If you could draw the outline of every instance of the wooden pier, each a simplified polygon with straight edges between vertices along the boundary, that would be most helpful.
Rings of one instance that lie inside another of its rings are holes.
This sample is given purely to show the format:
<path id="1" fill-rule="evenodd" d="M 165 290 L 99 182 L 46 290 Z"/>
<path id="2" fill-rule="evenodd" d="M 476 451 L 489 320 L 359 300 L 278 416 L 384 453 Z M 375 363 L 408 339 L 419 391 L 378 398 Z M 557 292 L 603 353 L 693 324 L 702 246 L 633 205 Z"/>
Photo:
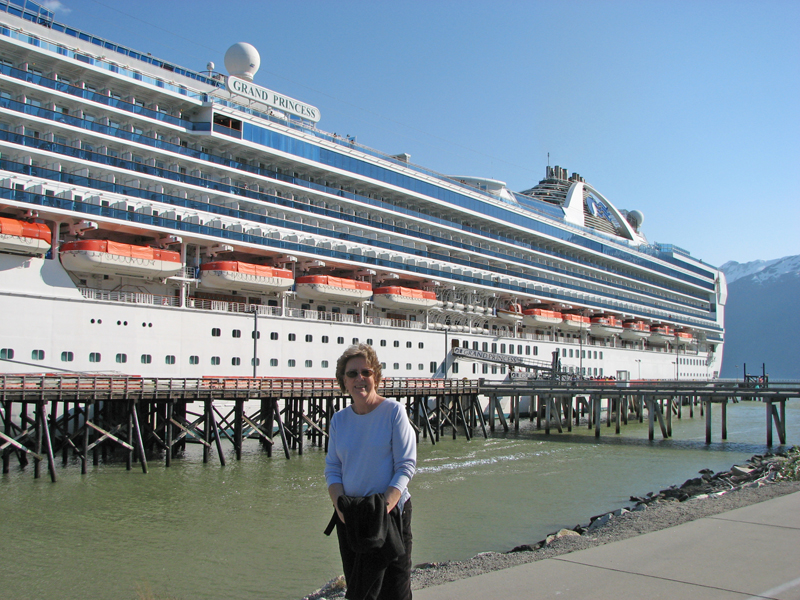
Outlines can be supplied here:
<path id="1" fill-rule="evenodd" d="M 293 451 L 302 455 L 305 444 L 327 447 L 327 433 L 332 415 L 350 402 L 333 379 L 271 378 L 201 378 L 179 379 L 114 376 L 52 375 L 0 375 L 0 447 L 3 473 L 9 473 L 12 456 L 24 469 L 32 459 L 36 479 L 45 464 L 52 481 L 56 480 L 56 455 L 65 467 L 71 454 L 80 460 L 82 473 L 87 473 L 89 459 L 96 465 L 112 453 L 123 452 L 128 470 L 137 462 L 144 473 L 148 472 L 148 457 L 163 456 L 167 467 L 189 443 L 202 444 L 204 463 L 215 457 L 224 467 L 226 459 L 223 443 L 232 445 L 236 459 L 241 459 L 243 440 L 258 439 L 269 457 L 278 444 L 287 460 Z M 650 440 L 654 438 L 656 420 L 665 439 L 672 435 L 672 415 L 680 419 L 685 408 L 692 417 L 697 406 L 706 419 L 706 443 L 711 443 L 711 407 L 718 404 L 722 417 L 722 440 L 727 439 L 727 404 L 744 398 L 763 401 L 767 411 L 767 445 L 772 445 L 773 425 L 781 444 L 786 444 L 785 400 L 800 397 L 800 385 L 774 385 L 762 388 L 731 382 L 642 382 L 531 380 L 521 377 L 502 384 L 463 379 L 384 379 L 378 389 L 383 396 L 404 403 L 417 436 L 436 444 L 446 428 L 469 439 L 479 429 L 485 438 L 500 424 L 505 432 L 519 430 L 523 400 L 531 406 L 526 416 L 548 435 L 552 426 L 560 433 L 580 424 L 583 415 L 599 437 L 604 401 L 607 427 L 614 423 L 616 433 L 632 417 L 642 423 L 647 410 Z"/>

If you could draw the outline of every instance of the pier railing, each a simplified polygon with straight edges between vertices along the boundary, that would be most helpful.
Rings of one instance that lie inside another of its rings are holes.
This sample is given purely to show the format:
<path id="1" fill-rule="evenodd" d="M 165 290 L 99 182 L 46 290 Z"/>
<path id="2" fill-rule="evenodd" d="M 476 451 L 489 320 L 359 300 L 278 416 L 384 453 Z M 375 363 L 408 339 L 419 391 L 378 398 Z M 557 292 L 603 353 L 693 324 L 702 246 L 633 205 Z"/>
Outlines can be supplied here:
<path id="1" fill-rule="evenodd" d="M 98 465 L 98 452 L 123 452 L 128 468 L 137 461 L 146 473 L 148 457 L 162 453 L 167 465 L 190 443 L 203 445 L 203 462 L 208 462 L 214 453 L 225 466 L 224 439 L 232 444 L 237 459 L 241 457 L 244 439 L 258 439 L 268 457 L 274 448 L 280 448 L 288 460 L 291 450 L 301 455 L 306 444 L 326 447 L 331 416 L 351 402 L 333 378 L 262 378 L 240 377 L 163 378 L 95 374 L 0 374 L 0 448 L 4 473 L 9 473 L 11 456 L 16 456 L 22 468 L 33 458 L 35 478 L 46 463 L 52 480 L 56 481 L 55 456 L 61 451 L 64 466 L 70 454 L 80 459 L 82 472 L 87 471 L 89 458 Z M 562 432 L 584 421 L 599 436 L 604 401 L 607 427 L 615 422 L 617 435 L 631 417 L 641 423 L 646 411 L 652 441 L 656 421 L 664 438 L 671 437 L 673 415 L 680 419 L 685 408 L 693 418 L 695 406 L 706 419 L 706 443 L 711 443 L 711 406 L 721 409 L 722 439 L 727 439 L 727 405 L 742 399 L 762 401 L 767 409 L 767 445 L 772 446 L 773 424 L 782 445 L 786 443 L 785 401 L 800 397 L 800 382 L 772 382 L 762 388 L 735 381 L 641 381 L 587 380 L 567 381 L 518 379 L 501 383 L 482 380 L 385 378 L 377 389 L 384 397 L 403 403 L 416 434 L 436 444 L 446 428 L 470 439 L 478 427 L 486 438 L 499 421 L 505 432 L 519 430 L 524 402 L 528 418 L 549 435 L 551 426 Z"/>

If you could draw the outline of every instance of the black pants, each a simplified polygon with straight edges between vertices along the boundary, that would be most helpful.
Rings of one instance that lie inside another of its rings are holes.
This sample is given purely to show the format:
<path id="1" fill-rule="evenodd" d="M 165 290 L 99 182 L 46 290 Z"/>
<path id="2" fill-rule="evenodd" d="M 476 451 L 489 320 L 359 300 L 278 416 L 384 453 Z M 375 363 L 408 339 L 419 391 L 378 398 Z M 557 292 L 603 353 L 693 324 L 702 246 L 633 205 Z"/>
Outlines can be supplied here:
<path id="1" fill-rule="evenodd" d="M 400 557 L 389 563 L 383 575 L 382 580 L 378 580 L 370 590 L 365 600 L 411 600 L 412 596 L 410 576 L 412 564 L 411 560 L 412 542 L 411 522 L 412 516 L 411 500 L 407 499 L 402 512 L 403 522 L 402 538 L 406 551 L 405 555 Z M 346 537 L 345 526 L 341 521 L 337 519 L 336 529 L 345 578 L 351 573 L 355 554 L 348 546 Z"/>

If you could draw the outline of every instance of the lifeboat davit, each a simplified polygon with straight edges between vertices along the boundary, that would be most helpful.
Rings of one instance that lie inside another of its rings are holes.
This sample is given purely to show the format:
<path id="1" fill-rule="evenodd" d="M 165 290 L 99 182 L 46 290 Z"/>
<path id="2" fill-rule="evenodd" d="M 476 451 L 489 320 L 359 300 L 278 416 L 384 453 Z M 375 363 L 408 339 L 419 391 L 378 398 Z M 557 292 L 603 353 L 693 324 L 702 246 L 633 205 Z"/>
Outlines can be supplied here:
<path id="1" fill-rule="evenodd" d="M 0 252 L 28 255 L 44 255 L 51 247 L 51 231 L 45 224 L 28 222 L 10 218 L 0 217 Z"/>
<path id="2" fill-rule="evenodd" d="M 585 316 L 573 314 L 562 314 L 562 318 L 561 329 L 578 331 L 579 330 L 588 330 L 590 327 L 590 318 Z"/>
<path id="3" fill-rule="evenodd" d="M 560 324 L 563 319 L 562 313 L 555 311 L 537 308 L 523 310 L 523 322 L 527 325 L 542 327 L 553 327 Z"/>
<path id="4" fill-rule="evenodd" d="M 236 261 L 219 261 L 202 264 L 200 268 L 200 286 L 228 290 L 246 290 L 260 293 L 285 291 L 290 289 L 294 283 L 294 279 L 290 270 L 258 265 Z"/>
<path id="5" fill-rule="evenodd" d="M 373 302 L 379 307 L 391 309 L 417 309 L 424 310 L 442 304 L 437 300 L 435 292 L 397 286 L 388 286 L 374 289 Z"/>
<path id="6" fill-rule="evenodd" d="M 612 316 L 601 315 L 590 318 L 590 331 L 593 336 L 600 337 L 609 337 L 623 333 L 623 326 L 622 321 Z"/>
<path id="7" fill-rule="evenodd" d="M 631 341 L 635 341 L 647 338 L 650 336 L 650 327 L 645 322 L 636 320 L 623 321 L 623 330 L 621 334 L 622 339 Z"/>
<path id="8" fill-rule="evenodd" d="M 139 246 L 105 240 L 80 240 L 63 244 L 60 248 L 60 258 L 64 268 L 71 271 L 112 274 L 150 278 L 165 278 L 180 272 L 183 267 L 179 252 L 158 249 L 147 246 Z"/>
<path id="9" fill-rule="evenodd" d="M 674 339 L 674 332 L 668 325 L 659 325 L 657 326 L 651 326 L 651 334 L 648 342 L 653 345 L 665 345 Z"/>
<path id="10" fill-rule="evenodd" d="M 497 309 L 496 312 L 497 317 L 504 320 L 516 323 L 522 321 L 523 317 L 522 308 L 520 304 L 511 304 L 505 309 Z"/>
<path id="11" fill-rule="evenodd" d="M 299 297 L 311 299 L 349 301 L 367 300 L 373 293 L 371 283 L 343 278 L 321 275 L 302 276 L 296 280 L 296 290 Z"/>

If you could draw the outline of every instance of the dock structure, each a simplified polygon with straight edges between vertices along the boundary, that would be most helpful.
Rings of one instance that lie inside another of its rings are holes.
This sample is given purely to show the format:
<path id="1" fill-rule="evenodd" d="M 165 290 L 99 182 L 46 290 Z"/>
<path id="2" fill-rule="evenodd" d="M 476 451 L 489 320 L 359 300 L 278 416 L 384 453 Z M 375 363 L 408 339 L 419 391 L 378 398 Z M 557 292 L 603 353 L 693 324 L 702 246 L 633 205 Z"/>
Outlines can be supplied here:
<path id="1" fill-rule="evenodd" d="M 509 415 L 518 431 L 520 419 L 519 408 L 521 398 L 528 398 L 530 403 L 529 419 L 536 419 L 538 429 L 544 420 L 546 434 L 554 421 L 559 433 L 572 430 L 572 423 L 580 424 L 580 416 L 586 413 L 589 429 L 594 428 L 596 437 L 600 437 L 601 427 L 602 403 L 606 402 L 606 426 L 610 427 L 613 419 L 616 434 L 620 433 L 621 423 L 627 424 L 631 414 L 642 423 L 647 410 L 649 427 L 649 439 L 653 440 L 656 420 L 665 439 L 672 436 L 672 419 L 674 414 L 680 420 L 685 406 L 693 418 L 695 406 L 699 406 L 701 416 L 705 416 L 705 435 L 707 445 L 712 442 L 712 405 L 719 405 L 721 412 L 721 440 L 727 440 L 727 404 L 743 400 L 754 400 L 763 402 L 766 408 L 766 442 L 769 447 L 773 445 L 773 431 L 777 431 L 780 444 L 786 444 L 786 423 L 785 406 L 787 400 L 800 398 L 800 383 L 773 383 L 766 387 L 749 382 L 723 381 L 645 381 L 579 380 L 574 381 L 527 379 L 523 375 L 507 383 L 479 382 L 480 393 L 489 398 L 489 426 L 491 431 L 495 430 L 495 411 L 506 433 L 510 429 L 500 409 L 499 398 L 509 398 Z"/>
<path id="2" fill-rule="evenodd" d="M 137 461 L 145 474 L 148 469 L 148 458 L 163 455 L 167 468 L 189 442 L 202 445 L 204 463 L 216 456 L 221 466 L 227 462 L 223 442 L 232 446 L 236 459 L 241 459 L 243 443 L 248 439 L 258 439 L 268 457 L 277 446 L 288 460 L 293 451 L 302 456 L 305 444 L 327 448 L 329 426 L 332 415 L 349 404 L 350 398 L 340 390 L 334 378 L 157 378 L 81 375 L 0 375 L 0 448 L 3 473 L 9 473 L 12 456 L 25 468 L 33 459 L 35 479 L 45 465 L 52 481 L 56 480 L 56 455 L 66 467 L 71 453 L 80 460 L 82 474 L 87 472 L 89 459 L 96 465 L 110 454 L 122 451 L 129 471 Z M 496 431 L 498 420 L 504 431 L 519 430 L 523 404 L 528 403 L 527 417 L 548 434 L 553 426 L 560 433 L 580 424 L 582 415 L 599 438 L 604 401 L 607 427 L 614 423 L 616 434 L 631 416 L 642 423 L 647 411 L 651 441 L 657 420 L 664 439 L 671 436 L 673 415 L 680 419 L 685 406 L 693 417 L 696 405 L 706 420 L 706 443 L 711 443 L 711 406 L 720 405 L 723 440 L 727 439 L 727 404 L 742 399 L 761 400 L 767 409 L 767 445 L 772 445 L 774 428 L 782 445 L 786 443 L 785 401 L 800 397 L 800 385 L 771 384 L 766 388 L 732 382 L 642 382 L 537 380 L 518 377 L 506 383 L 461 379 L 383 379 L 378 391 L 383 396 L 403 403 L 418 437 L 436 444 L 448 426 L 454 439 L 459 433 L 470 439 L 479 428 L 484 437 Z"/>

